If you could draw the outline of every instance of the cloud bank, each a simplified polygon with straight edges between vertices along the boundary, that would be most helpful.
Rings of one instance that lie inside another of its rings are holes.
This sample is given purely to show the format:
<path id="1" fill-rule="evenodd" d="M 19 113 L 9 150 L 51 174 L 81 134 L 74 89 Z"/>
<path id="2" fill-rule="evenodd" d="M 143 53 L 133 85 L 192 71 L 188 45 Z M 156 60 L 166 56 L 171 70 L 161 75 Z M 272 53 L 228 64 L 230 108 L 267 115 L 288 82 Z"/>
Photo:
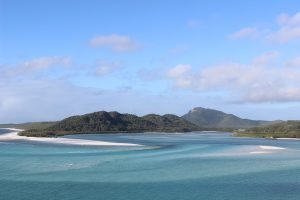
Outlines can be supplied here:
<path id="1" fill-rule="evenodd" d="M 299 39 L 300 39 L 300 12 L 299 12 L 294 15 L 290 16 L 289 15 L 285 13 L 278 16 L 277 20 L 278 26 L 279 24 L 278 30 L 276 30 L 270 33 L 267 37 L 267 39 L 275 42 L 284 43 Z"/>
<path id="2" fill-rule="evenodd" d="M 95 71 L 95 75 L 98 77 L 102 77 L 111 73 L 112 73 L 117 70 L 121 68 L 122 63 L 121 62 L 113 61 L 115 62 L 100 61 L 97 66 L 96 70 Z"/>
<path id="3" fill-rule="evenodd" d="M 212 92 L 210 91 L 226 93 L 231 101 L 243 103 L 248 102 L 256 103 L 271 102 L 291 102 L 300 101 L 300 66 L 298 62 L 298 58 L 281 63 L 277 66 L 275 63 L 278 53 L 274 52 L 270 52 L 254 58 L 252 62 L 248 64 L 234 63 L 227 63 L 220 65 L 209 66 L 200 70 L 195 70 L 189 65 L 185 65 L 181 64 L 169 69 L 166 75 L 168 79 L 172 80 L 176 88 L 191 90 L 198 92 Z M 291 65 L 292 62 L 293 67 L 285 67 Z"/>
<path id="4" fill-rule="evenodd" d="M 1 76 L 5 77 L 10 76 L 10 77 L 15 76 L 26 75 L 42 71 L 48 70 L 52 68 L 58 68 L 70 66 L 72 61 L 70 57 L 55 56 L 51 56 L 49 57 L 42 57 L 29 60 L 13 65 L 5 66 L 1 67 L 0 72 L 1 73 L 0 78 Z"/>
<path id="5" fill-rule="evenodd" d="M 235 39 L 235 40 L 247 38 L 252 39 L 257 38 L 259 34 L 259 30 L 256 28 L 250 27 L 246 27 L 231 34 L 230 37 L 231 39 Z"/>
<path id="6" fill-rule="evenodd" d="M 238 39 L 256 39 L 260 38 L 266 41 L 274 43 L 285 43 L 293 41 L 298 40 L 300 39 L 300 12 L 297 13 L 291 16 L 285 13 L 282 14 L 278 16 L 276 20 L 277 24 L 277 27 L 272 29 L 273 28 L 263 28 L 265 29 L 254 27 L 246 27 L 239 30 L 233 33 L 229 36 L 229 38 L 237 40 Z"/>
<path id="7" fill-rule="evenodd" d="M 134 52 L 140 50 L 141 46 L 139 43 L 128 36 L 122 35 L 113 34 L 111 35 L 105 35 L 94 37 L 94 38 L 90 40 L 90 43 L 91 47 L 98 48 L 106 48 L 112 50 L 112 51 L 121 53 L 126 52 Z"/>

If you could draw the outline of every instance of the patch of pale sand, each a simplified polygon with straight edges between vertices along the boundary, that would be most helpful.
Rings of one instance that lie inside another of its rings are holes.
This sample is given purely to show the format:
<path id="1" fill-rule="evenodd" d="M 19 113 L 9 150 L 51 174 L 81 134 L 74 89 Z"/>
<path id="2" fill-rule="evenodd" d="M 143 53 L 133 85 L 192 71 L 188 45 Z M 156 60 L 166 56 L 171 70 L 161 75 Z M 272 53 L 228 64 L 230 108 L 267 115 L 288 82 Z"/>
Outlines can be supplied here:
<path id="1" fill-rule="evenodd" d="M 283 150 L 286 148 L 274 146 L 258 146 L 262 149 L 271 150 Z"/>
<path id="2" fill-rule="evenodd" d="M 0 128 L 2 129 L 14 131 L 19 132 L 23 131 L 23 129 L 11 128 Z"/>
<path id="3" fill-rule="evenodd" d="M 15 131 L 9 133 L 0 135 L 0 141 L 18 140 L 22 140 L 33 141 L 49 143 L 62 144 L 75 145 L 94 146 L 118 146 L 131 147 L 135 147 L 144 146 L 142 145 L 130 143 L 123 143 L 111 142 L 101 141 L 91 140 L 79 139 L 63 138 L 59 137 L 57 138 L 37 137 L 33 137 L 19 136 L 18 133 L 23 130 L 19 129 L 7 128 L 5 129 Z"/>
<path id="4" fill-rule="evenodd" d="M 251 154 L 270 154 L 275 152 L 279 150 L 284 150 L 286 149 L 282 147 L 272 146 L 266 146 L 262 145 L 257 147 L 259 147 L 259 150 L 248 152 Z M 261 151 L 261 150 L 265 150 L 266 151 Z"/>
<path id="5" fill-rule="evenodd" d="M 251 154 L 269 154 L 273 152 L 263 151 L 254 151 L 252 152 L 248 152 Z"/>

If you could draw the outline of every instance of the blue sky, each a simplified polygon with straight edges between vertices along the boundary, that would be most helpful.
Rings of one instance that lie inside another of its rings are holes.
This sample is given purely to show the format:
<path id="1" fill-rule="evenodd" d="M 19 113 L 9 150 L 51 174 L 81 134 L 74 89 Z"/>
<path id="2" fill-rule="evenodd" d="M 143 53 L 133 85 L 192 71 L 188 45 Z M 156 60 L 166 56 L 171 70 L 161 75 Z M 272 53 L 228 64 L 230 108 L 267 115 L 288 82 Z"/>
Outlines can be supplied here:
<path id="1" fill-rule="evenodd" d="M 73 1 L 69 0 L 19 1 L 9 0 L 0 0 L 0 123 L 54 120 L 61 119 L 70 115 L 79 114 L 101 110 L 125 112 L 141 115 L 149 113 L 172 113 L 180 115 L 197 106 L 215 108 L 247 118 L 258 119 L 300 119 L 299 109 L 300 105 L 300 41 L 300 2 L 295 0 L 243 1 L 234 0 L 224 1 L 190 1 L 126 0 L 122 1 L 104 0 Z"/>

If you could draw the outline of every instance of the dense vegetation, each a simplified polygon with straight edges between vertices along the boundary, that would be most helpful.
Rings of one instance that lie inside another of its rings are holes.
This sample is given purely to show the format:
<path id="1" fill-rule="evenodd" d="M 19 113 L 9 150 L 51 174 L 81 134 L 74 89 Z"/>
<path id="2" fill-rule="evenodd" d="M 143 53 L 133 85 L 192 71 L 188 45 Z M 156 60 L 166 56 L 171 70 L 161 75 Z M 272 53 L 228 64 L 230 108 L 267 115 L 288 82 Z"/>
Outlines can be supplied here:
<path id="1" fill-rule="evenodd" d="M 44 129 L 33 129 L 24 131 L 20 133 L 20 135 L 45 137 L 52 136 L 57 136 L 69 134 L 102 133 L 127 132 L 185 132 L 199 130 L 201 129 L 199 127 L 175 115 L 164 115 L 162 116 L 153 114 L 140 117 L 130 114 L 121 114 L 117 112 L 108 112 L 102 111 L 89 114 L 78 116 L 73 116 L 65 119 L 51 126 Z"/>
<path id="2" fill-rule="evenodd" d="M 155 131 L 176 132 L 187 132 L 195 130 L 200 130 L 200 128 L 194 124 L 189 122 L 186 120 L 175 115 L 167 114 L 162 116 L 154 114 L 150 114 L 142 117 L 142 119 L 143 119 L 152 123 L 155 124 L 157 130 Z"/>
<path id="3" fill-rule="evenodd" d="M 30 123 L 14 124 L 0 124 L 0 128 L 14 128 L 27 130 L 30 129 L 44 129 L 49 127 L 55 124 L 57 122 L 30 122 Z"/>
<path id="4" fill-rule="evenodd" d="M 278 138 L 300 138 L 300 121 L 285 121 L 287 122 L 282 122 L 262 127 L 256 127 L 247 129 L 243 131 L 239 131 L 238 134 L 240 136 L 246 136 L 259 137 Z"/>
<path id="5" fill-rule="evenodd" d="M 202 107 L 198 107 L 193 109 L 186 114 L 182 116 L 185 119 L 201 127 L 208 129 L 216 130 L 225 129 L 234 129 L 247 128 L 265 125 L 270 124 L 275 122 L 256 120 L 242 119 L 234 115 L 225 113 L 217 110 L 201 108 Z"/>

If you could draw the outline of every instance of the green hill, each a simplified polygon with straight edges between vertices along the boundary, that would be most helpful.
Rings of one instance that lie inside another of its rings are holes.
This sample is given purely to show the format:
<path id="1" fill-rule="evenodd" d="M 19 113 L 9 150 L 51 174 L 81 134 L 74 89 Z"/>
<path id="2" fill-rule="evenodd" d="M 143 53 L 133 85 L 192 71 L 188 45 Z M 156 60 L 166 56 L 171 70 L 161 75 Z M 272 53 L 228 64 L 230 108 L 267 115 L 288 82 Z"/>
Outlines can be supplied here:
<path id="1" fill-rule="evenodd" d="M 188 113 L 181 117 L 199 126 L 208 129 L 234 129 L 247 128 L 269 124 L 274 122 L 267 121 L 243 119 L 231 114 L 228 114 L 217 110 L 209 109 L 198 107 L 196 107 L 188 112 Z"/>
<path id="2" fill-rule="evenodd" d="M 256 127 L 247 129 L 243 131 L 239 131 L 238 134 L 240 136 L 244 136 L 263 137 L 282 138 L 284 137 L 287 138 L 300 138 L 300 121 L 284 121 L 286 122 L 282 122 L 262 127 Z"/>
<path id="3" fill-rule="evenodd" d="M 73 116 L 65 119 L 47 128 L 41 130 L 33 129 L 22 132 L 21 135 L 30 136 L 56 136 L 70 134 L 100 133 L 130 132 L 185 132 L 199 130 L 201 129 L 199 127 L 175 115 L 164 115 L 162 116 L 153 114 L 140 117 L 130 114 L 121 114 L 117 112 L 108 112 L 103 111 L 77 116 Z"/>
<path id="4" fill-rule="evenodd" d="M 55 124 L 57 122 L 27 122 L 29 123 L 13 124 L 0 124 L 0 128 L 14 128 L 27 130 L 30 129 L 44 129 L 49 127 Z"/>
<path id="5" fill-rule="evenodd" d="M 154 114 L 150 114 L 142 117 L 143 120 L 149 121 L 155 124 L 159 132 L 159 130 L 170 132 L 188 132 L 194 130 L 200 130 L 200 128 L 184 119 L 177 116 L 176 115 L 168 114 L 162 116 Z"/>

